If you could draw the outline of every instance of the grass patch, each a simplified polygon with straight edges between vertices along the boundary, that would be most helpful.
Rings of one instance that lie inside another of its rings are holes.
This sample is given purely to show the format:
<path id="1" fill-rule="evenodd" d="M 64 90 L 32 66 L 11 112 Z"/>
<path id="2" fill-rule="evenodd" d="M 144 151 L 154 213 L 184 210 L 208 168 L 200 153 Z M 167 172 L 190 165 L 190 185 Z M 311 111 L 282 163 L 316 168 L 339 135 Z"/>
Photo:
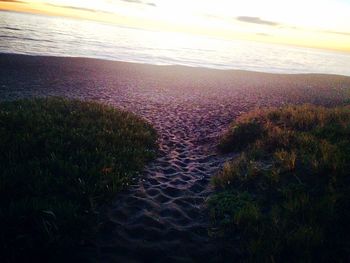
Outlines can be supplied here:
<path id="1" fill-rule="evenodd" d="M 237 246 L 244 262 L 348 262 L 350 255 L 350 190 L 350 107 L 327 108 L 307 105 L 259 110 L 243 115 L 233 122 L 231 127 L 220 143 L 220 149 L 224 152 L 242 150 L 238 158 L 226 163 L 223 169 L 212 179 L 217 191 L 208 202 L 213 223 L 218 228 L 217 235 L 224 237 L 231 249 Z"/>
<path id="2" fill-rule="evenodd" d="M 130 182 L 143 167 L 145 163 L 155 157 L 156 147 L 156 132 L 151 126 L 135 115 L 93 102 L 85 102 L 60 98 L 49 98 L 0 103 L 0 247 L 3 262 L 13 262 L 34 257 L 36 261 L 58 259 L 60 252 L 69 255 L 71 249 L 92 237 L 95 229 L 97 216 L 95 210 L 96 206 L 106 201 Z"/>

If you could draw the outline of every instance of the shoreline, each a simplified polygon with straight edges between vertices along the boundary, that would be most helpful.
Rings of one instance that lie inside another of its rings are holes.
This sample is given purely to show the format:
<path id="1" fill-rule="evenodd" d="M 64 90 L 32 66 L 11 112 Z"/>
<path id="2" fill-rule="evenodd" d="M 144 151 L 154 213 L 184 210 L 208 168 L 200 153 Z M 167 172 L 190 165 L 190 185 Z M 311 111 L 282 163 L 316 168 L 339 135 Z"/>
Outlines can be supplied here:
<path id="1" fill-rule="evenodd" d="M 12 53 L 0 52 L 0 58 L 10 56 L 41 58 L 50 59 L 48 58 L 59 59 L 87 60 L 103 62 L 110 62 L 124 64 L 140 65 L 144 66 L 159 67 L 182 68 L 183 70 L 187 69 L 202 70 L 216 71 L 233 72 L 241 72 L 261 74 L 282 75 L 290 76 L 297 75 L 324 75 L 331 76 L 350 77 L 350 75 L 337 74 L 331 73 L 316 73 L 318 72 L 310 73 L 311 72 L 298 73 L 290 72 L 292 73 L 282 72 L 274 72 L 260 71 L 232 68 L 218 68 L 206 66 L 196 66 L 176 64 L 151 64 L 146 62 L 130 61 L 124 61 L 105 58 L 101 58 L 72 56 L 65 56 L 43 55 L 32 54 L 16 53 Z"/>
<path id="2" fill-rule="evenodd" d="M 344 96 L 350 96 L 350 77 L 342 75 L 309 73 L 301 74 L 290 74 L 270 73 L 241 70 L 225 70 L 173 65 L 155 65 L 98 59 L 74 57 L 37 56 L 0 53 L 0 86 L 0 91 L 3 95 L 1 99 L 6 101 L 6 97 L 25 97 L 30 94 L 34 95 L 32 91 L 38 95 L 53 96 L 67 96 L 75 89 L 79 89 L 79 97 L 101 100 L 106 100 L 103 96 L 111 92 L 111 87 L 119 89 L 122 94 L 129 95 L 136 91 L 138 96 L 147 101 L 159 96 L 163 101 L 168 101 L 171 96 L 191 101 L 214 96 L 216 91 L 220 93 L 227 93 L 227 98 L 234 96 L 233 100 L 237 100 L 236 95 L 242 95 L 242 93 L 259 93 L 259 97 L 264 97 L 270 93 L 280 97 L 280 104 L 292 103 L 296 100 L 300 103 L 306 102 L 339 103 L 344 100 Z"/>

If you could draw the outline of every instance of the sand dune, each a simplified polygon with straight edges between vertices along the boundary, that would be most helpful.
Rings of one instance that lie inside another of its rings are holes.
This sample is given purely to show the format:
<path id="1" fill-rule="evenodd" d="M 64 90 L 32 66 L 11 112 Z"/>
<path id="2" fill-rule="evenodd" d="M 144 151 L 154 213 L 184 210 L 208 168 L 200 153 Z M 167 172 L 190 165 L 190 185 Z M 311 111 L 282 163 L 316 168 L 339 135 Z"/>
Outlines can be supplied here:
<path id="1" fill-rule="evenodd" d="M 210 178 L 230 156 L 222 156 L 217 154 L 215 146 L 219 135 L 226 129 L 234 117 L 255 107 L 266 106 L 275 106 L 291 103 L 312 103 L 326 105 L 339 105 L 350 99 L 350 77 L 331 75 L 306 74 L 302 75 L 285 75 L 229 70 L 214 70 L 176 66 L 156 66 L 78 58 L 35 57 L 3 54 L 0 58 L 0 99 L 4 100 L 35 96 L 62 96 L 101 101 L 136 113 L 151 122 L 159 132 L 159 143 L 161 152 L 159 158 L 146 168 L 141 179 L 126 191 L 117 196 L 114 202 L 106 208 L 104 226 L 100 233 L 98 242 L 99 254 L 94 256 L 99 260 L 108 262 L 114 260 L 135 262 L 194 261 L 219 261 L 223 255 L 218 242 L 210 239 L 207 233 L 209 223 L 205 214 L 204 202 L 211 191 L 209 183 Z"/>

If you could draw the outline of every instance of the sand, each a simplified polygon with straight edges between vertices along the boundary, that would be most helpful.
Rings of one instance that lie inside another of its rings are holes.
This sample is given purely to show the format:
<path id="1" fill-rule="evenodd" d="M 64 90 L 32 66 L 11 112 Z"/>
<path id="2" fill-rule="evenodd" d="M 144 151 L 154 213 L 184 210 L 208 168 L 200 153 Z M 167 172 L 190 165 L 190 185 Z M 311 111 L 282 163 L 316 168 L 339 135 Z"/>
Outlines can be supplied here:
<path id="1" fill-rule="evenodd" d="M 205 207 L 205 200 L 213 190 L 210 185 L 210 179 L 232 155 L 225 156 L 218 154 L 215 147 L 218 139 L 235 117 L 255 107 L 268 106 L 278 106 L 290 103 L 312 103 L 329 106 L 343 104 L 346 97 L 350 98 L 350 77 L 318 74 L 293 75 L 271 74 L 243 71 L 202 69 L 177 66 L 157 66 L 79 58 L 32 57 L 28 56 L 2 54 L 0 58 L 0 100 L 9 100 L 26 97 L 39 96 L 61 96 L 100 101 L 133 112 L 151 122 L 159 133 L 160 156 L 147 167 L 141 177 L 128 190 L 118 194 L 113 202 L 106 205 L 103 210 L 103 223 L 97 241 L 97 250 L 89 250 L 91 257 L 100 262 L 191 262 L 196 261 L 219 262 L 231 253 L 223 250 L 220 241 L 210 238 L 207 230 L 210 225 Z"/>

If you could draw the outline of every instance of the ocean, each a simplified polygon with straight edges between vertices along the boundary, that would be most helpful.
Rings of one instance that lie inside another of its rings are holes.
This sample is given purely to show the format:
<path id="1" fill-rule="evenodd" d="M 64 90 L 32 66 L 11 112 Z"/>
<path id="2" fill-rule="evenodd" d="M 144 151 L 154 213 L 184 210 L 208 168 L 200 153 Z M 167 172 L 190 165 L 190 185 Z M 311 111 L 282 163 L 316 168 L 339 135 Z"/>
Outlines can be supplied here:
<path id="1" fill-rule="evenodd" d="M 181 65 L 222 69 L 236 69 L 277 73 L 323 73 L 345 75 L 350 76 L 350 53 L 290 46 L 238 40 L 229 40 L 179 33 L 154 31 L 125 27 L 99 22 L 68 18 L 0 11 L 0 53 L 9 53 L 52 56 L 79 57 L 85 57 L 121 61 L 163 65 Z"/>

